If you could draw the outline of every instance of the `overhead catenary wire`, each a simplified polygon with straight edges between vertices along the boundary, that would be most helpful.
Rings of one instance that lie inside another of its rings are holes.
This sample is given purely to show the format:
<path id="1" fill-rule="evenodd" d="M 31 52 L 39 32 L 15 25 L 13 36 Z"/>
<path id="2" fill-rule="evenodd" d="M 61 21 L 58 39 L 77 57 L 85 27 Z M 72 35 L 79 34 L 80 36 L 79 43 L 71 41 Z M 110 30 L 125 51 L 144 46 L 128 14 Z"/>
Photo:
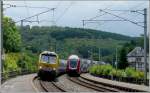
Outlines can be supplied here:
<path id="1" fill-rule="evenodd" d="M 89 19 L 91 20 L 101 16 L 105 15 L 107 13 L 103 13 L 105 14 L 98 15 L 92 18 Z M 113 6 L 111 5 L 113 4 L 110 4 L 104 8 L 105 9 L 103 10 L 108 9 Z"/>
<path id="2" fill-rule="evenodd" d="M 102 16 L 106 15 L 106 13 L 100 15 L 98 15 L 89 19 L 90 20 L 95 19 Z M 103 9 L 109 9 L 112 5 L 113 4 L 109 4 L 108 6 Z M 85 24 L 86 26 L 86 23 L 83 23 L 83 29 Z M 99 25 L 102 25 L 98 23 L 100 22 L 98 22 L 96 23 Z M 84 21 L 83 20 L 83 22 L 84 22 Z"/>
<path id="3" fill-rule="evenodd" d="M 39 7 L 27 6 L 27 4 L 24 0 L 24 5 L 19 5 L 5 4 L 6 5 L 10 5 L 8 6 L 16 8 L 19 7 L 24 7 L 28 8 L 29 11 L 29 8 L 38 8 L 42 9 L 40 8 L 48 9 L 46 11 L 39 13 L 36 14 L 25 18 L 19 20 L 14 23 L 17 23 L 23 21 L 21 22 L 25 21 L 23 22 L 31 22 L 29 23 L 35 22 L 39 22 L 37 23 L 42 22 L 44 21 L 39 21 L 39 20 L 38 16 L 45 13 L 50 11 L 54 9 L 54 8 L 43 7 Z M 59 6 L 61 2 L 59 1 L 55 7 L 55 9 L 59 7 L 57 6 Z M 36 21 L 34 20 L 28 20 L 26 19 L 30 19 L 34 17 L 36 17 L 37 20 Z M 29 13 L 27 10 L 27 15 L 29 15 Z M 48 21 L 51 22 L 53 21 Z"/>
<path id="4" fill-rule="evenodd" d="M 56 20 L 57 23 L 65 14 L 74 3 L 72 2 L 74 2 L 73 0 L 67 8 L 66 6 L 66 8 L 63 12 Z"/>
<path id="5" fill-rule="evenodd" d="M 22 7 L 35 8 L 45 9 L 49 9 L 51 8 L 45 7 L 39 7 L 31 6 L 19 5 L 13 5 L 9 4 L 15 8 Z"/>
<path id="6" fill-rule="evenodd" d="M 140 3 L 126 10 L 119 10 L 119 9 L 118 10 L 114 10 L 114 9 L 113 10 L 108 8 L 106 8 L 102 10 L 109 10 L 109 11 L 118 11 L 118 12 L 122 12 L 118 14 L 120 16 L 123 15 L 129 12 L 131 12 L 131 9 L 132 11 L 135 10 L 135 8 L 142 6 L 145 2 Z M 106 21 L 104 22 L 104 21 L 102 21 L 104 23 L 99 25 L 104 25 L 105 23 L 109 21 Z M 84 22 L 84 25 L 86 25 L 87 23 L 91 23 L 91 22 L 88 22 L 86 23 L 86 22 Z M 100 23 L 100 21 L 99 22 L 97 21 L 97 22 L 95 22 L 95 23 L 99 24 Z M 93 17 L 93 18 L 97 18 L 102 16 Z M 139 10 L 139 9 L 137 11 L 143 11 L 143 10 Z M 142 22 L 136 22 L 136 23 L 142 23 Z M 138 17 L 137 15 L 136 16 L 134 16 L 134 19 L 135 17 Z M 103 15 L 103 14 L 102 14 Z M 139 15 L 139 14 L 138 14 Z M 93 22 L 94 23 L 94 22 Z"/>
<path id="7" fill-rule="evenodd" d="M 103 9 L 99 9 L 100 10 L 100 12 L 103 12 L 105 13 L 113 16 L 119 18 L 119 19 L 123 19 L 123 20 L 83 20 L 84 23 L 82 24 L 85 25 L 86 23 L 97 23 L 102 21 L 108 22 L 108 21 L 128 21 L 130 22 L 137 25 L 137 26 L 140 26 L 143 27 L 142 25 L 140 25 L 139 23 L 142 23 L 142 22 L 136 22 L 126 18 L 122 17 L 120 15 L 118 15 L 105 11 Z M 137 14 L 140 15 L 141 13 Z M 123 14 L 123 13 L 120 13 Z M 137 11 L 139 11 L 137 10 Z M 131 10 L 130 10 L 131 11 Z M 85 21 L 85 22 L 84 22 Z M 86 21 L 87 21 L 87 22 Z M 85 23 L 86 22 L 86 23 Z"/>
<path id="8" fill-rule="evenodd" d="M 143 26 L 138 24 L 137 22 L 132 21 L 128 19 L 117 15 L 103 10 L 101 8 L 100 11 L 102 11 L 106 13 L 119 18 L 124 20 L 129 21 L 129 22 L 141 27 L 143 27 Z"/>
<path id="9" fill-rule="evenodd" d="M 36 16 L 38 16 L 42 14 L 46 13 L 53 10 L 53 8 L 50 9 L 36 14 L 22 19 L 15 22 L 16 23 L 21 22 L 19 21 L 24 20 L 32 18 Z"/>

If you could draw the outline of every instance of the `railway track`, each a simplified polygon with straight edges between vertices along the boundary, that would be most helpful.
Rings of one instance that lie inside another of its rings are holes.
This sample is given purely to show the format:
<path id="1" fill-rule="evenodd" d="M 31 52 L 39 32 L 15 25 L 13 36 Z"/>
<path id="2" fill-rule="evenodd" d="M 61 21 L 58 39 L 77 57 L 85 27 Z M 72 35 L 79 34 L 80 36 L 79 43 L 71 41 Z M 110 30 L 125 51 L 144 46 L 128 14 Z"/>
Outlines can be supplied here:
<path id="1" fill-rule="evenodd" d="M 117 87 L 113 86 L 115 87 L 110 86 L 106 84 L 103 84 L 99 83 L 89 80 L 85 79 L 81 77 L 72 77 L 64 75 L 59 78 L 60 79 L 59 82 L 51 81 L 46 81 L 40 80 L 40 79 L 36 77 L 35 79 L 34 77 L 34 81 L 35 81 L 40 83 L 34 85 L 38 86 L 38 85 L 42 88 L 40 89 L 44 91 L 41 92 L 59 92 L 78 91 L 78 92 L 80 91 L 84 91 L 84 87 L 85 88 L 89 89 L 89 91 L 107 92 L 136 92 L 135 90 L 131 90 L 122 88 L 121 89 Z M 74 84 L 70 86 L 69 84 Z M 77 87 L 72 86 L 74 85 Z M 73 87 L 73 91 L 72 89 Z"/>
<path id="2" fill-rule="evenodd" d="M 124 91 L 119 89 L 118 89 L 106 86 L 99 84 L 97 84 L 93 82 L 83 79 L 80 77 L 68 77 L 69 80 L 73 82 L 88 88 L 92 89 L 96 91 L 103 92 L 119 92 Z"/>
<path id="3" fill-rule="evenodd" d="M 39 89 L 39 91 L 44 92 L 67 92 L 62 88 L 57 86 L 54 81 L 45 81 L 41 80 L 37 77 L 34 77 L 33 81 L 35 86 L 39 88 Z M 40 82 L 38 84 L 39 84 L 38 86 L 37 84 L 36 82 Z M 40 85 L 40 88 L 39 86 Z"/>

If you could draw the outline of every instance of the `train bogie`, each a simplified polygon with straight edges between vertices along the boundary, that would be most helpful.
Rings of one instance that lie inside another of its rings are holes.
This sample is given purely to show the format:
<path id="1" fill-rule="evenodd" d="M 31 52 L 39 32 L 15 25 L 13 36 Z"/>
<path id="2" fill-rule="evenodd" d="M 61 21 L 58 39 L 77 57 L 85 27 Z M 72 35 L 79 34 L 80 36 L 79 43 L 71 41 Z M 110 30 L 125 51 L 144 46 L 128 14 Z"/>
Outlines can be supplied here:
<path id="1" fill-rule="evenodd" d="M 43 80 L 54 80 L 56 78 L 57 74 L 58 73 L 54 70 L 50 71 L 40 70 L 38 72 L 38 76 Z"/>

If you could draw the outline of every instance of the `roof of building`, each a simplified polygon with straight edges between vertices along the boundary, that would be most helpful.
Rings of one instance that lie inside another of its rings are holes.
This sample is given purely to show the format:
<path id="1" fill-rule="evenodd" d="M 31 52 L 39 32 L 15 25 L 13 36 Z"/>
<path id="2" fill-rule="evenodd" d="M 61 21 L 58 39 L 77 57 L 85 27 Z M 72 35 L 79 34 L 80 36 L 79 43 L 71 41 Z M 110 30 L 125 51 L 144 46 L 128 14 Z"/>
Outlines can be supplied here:
<path id="1" fill-rule="evenodd" d="M 132 51 L 127 54 L 127 57 L 139 57 L 137 56 L 142 57 L 144 56 L 144 49 L 143 49 L 140 47 L 135 47 Z"/>

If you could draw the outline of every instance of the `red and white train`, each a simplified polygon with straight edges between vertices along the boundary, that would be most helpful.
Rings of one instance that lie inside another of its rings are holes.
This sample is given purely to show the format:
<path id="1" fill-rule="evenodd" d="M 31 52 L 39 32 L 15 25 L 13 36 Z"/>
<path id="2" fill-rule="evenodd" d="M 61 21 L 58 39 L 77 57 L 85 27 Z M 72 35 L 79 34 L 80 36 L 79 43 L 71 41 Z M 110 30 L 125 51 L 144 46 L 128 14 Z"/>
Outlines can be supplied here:
<path id="1" fill-rule="evenodd" d="M 66 73 L 69 75 L 80 75 L 80 58 L 76 55 L 71 55 L 70 57 L 69 55 L 67 62 Z"/>

